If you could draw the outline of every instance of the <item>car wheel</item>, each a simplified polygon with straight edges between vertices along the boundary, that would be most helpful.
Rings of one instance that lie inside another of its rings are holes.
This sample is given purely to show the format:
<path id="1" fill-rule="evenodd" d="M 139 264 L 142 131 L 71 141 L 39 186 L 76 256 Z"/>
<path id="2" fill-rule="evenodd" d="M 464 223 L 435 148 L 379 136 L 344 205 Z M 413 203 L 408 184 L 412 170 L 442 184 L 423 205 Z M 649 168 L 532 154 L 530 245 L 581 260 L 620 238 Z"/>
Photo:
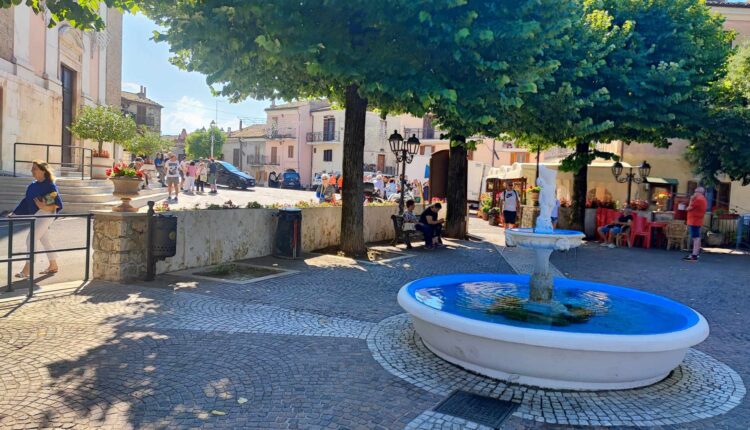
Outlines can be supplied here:
<path id="1" fill-rule="evenodd" d="M 235 189 L 237 188 L 237 184 L 235 180 L 233 179 L 229 181 L 228 182 L 227 186 L 231 189 Z"/>

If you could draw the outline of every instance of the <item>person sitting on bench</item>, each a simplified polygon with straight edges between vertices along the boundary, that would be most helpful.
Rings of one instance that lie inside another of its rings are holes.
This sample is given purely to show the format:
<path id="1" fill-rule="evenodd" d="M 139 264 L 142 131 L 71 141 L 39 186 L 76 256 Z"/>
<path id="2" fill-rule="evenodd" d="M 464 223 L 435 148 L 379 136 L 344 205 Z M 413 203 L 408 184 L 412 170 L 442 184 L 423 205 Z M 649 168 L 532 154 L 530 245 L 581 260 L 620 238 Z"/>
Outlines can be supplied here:
<path id="1" fill-rule="evenodd" d="M 445 221 L 443 218 L 438 219 L 438 214 L 442 206 L 439 202 L 429 206 L 422 212 L 418 223 L 415 228 L 424 234 L 425 244 L 425 249 L 432 249 L 443 245 L 442 241 L 440 237 L 442 230 L 442 226 Z"/>

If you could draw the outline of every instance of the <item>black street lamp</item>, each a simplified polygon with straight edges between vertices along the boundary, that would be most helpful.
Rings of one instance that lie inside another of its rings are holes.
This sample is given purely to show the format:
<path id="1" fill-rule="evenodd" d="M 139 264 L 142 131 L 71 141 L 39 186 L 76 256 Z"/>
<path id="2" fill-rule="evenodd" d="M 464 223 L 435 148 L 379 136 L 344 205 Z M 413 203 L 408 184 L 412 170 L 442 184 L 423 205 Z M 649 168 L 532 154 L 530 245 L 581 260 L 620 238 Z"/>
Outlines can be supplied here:
<path id="1" fill-rule="evenodd" d="M 214 157 L 214 135 L 213 133 L 216 126 L 216 123 L 213 119 L 210 124 L 210 140 L 211 146 L 210 155 L 213 160 Z"/>
<path id="2" fill-rule="evenodd" d="M 629 168 L 629 172 L 623 176 L 621 176 L 623 171 L 623 166 L 621 162 L 617 161 L 612 166 L 611 170 L 614 177 L 618 183 L 628 183 L 627 199 L 627 203 L 629 206 L 631 199 L 631 194 L 632 182 L 640 184 L 645 182 L 650 174 L 651 168 L 650 164 L 645 160 L 638 168 L 638 176 L 634 173 L 632 167 Z"/>
<path id="3" fill-rule="evenodd" d="M 406 180 L 405 179 L 405 172 L 406 164 L 411 162 L 413 160 L 413 156 L 418 153 L 420 142 L 414 133 L 406 142 L 396 129 L 394 132 L 388 139 L 392 153 L 396 156 L 397 162 L 402 163 L 401 176 L 401 189 L 399 205 L 399 214 L 403 214 L 404 210 L 404 197 Z"/>

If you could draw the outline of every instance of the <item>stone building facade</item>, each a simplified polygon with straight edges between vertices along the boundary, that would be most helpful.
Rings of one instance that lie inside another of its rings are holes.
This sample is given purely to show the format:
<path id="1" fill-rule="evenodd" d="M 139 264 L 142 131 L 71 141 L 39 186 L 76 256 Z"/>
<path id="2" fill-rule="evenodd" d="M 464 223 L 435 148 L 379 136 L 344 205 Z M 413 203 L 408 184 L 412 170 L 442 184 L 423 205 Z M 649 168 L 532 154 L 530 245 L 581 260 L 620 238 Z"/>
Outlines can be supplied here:
<path id="1" fill-rule="evenodd" d="M 65 162 L 75 166 L 81 156 L 80 147 L 94 148 L 94 144 L 76 139 L 67 129 L 83 105 L 105 105 L 120 106 L 122 42 L 122 14 L 115 10 L 110 10 L 102 3 L 99 11 L 106 24 L 106 29 L 100 32 L 81 32 L 64 22 L 48 29 L 46 16 L 34 14 L 29 7 L 22 5 L 0 10 L 0 169 L 7 172 L 13 170 L 16 159 L 46 158 L 46 150 L 40 147 L 18 146 L 14 159 L 15 143 L 28 143 L 54 145 L 47 160 L 53 163 Z M 21 170 L 28 170 L 28 164 L 16 166 Z M 114 156 L 119 156 L 109 147 Z"/>
<path id="2" fill-rule="evenodd" d="M 146 97 L 146 87 L 141 86 L 138 93 L 123 91 L 121 93 L 121 106 L 123 113 L 132 117 L 138 126 L 144 126 L 156 133 L 161 133 L 161 111 L 163 106 L 156 102 Z"/>

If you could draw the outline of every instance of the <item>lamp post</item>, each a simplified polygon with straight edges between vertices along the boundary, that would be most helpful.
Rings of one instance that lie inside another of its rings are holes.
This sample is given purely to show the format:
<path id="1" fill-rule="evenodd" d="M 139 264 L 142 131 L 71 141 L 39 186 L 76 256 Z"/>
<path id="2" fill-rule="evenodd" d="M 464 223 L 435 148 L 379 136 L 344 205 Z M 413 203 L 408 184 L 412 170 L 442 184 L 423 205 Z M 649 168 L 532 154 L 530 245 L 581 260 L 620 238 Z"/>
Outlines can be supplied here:
<path id="1" fill-rule="evenodd" d="M 402 163 L 401 176 L 401 188 L 399 206 L 399 214 L 403 214 L 405 202 L 404 203 L 405 183 L 405 172 L 406 164 L 411 162 L 418 151 L 420 142 L 414 133 L 408 140 L 404 141 L 403 137 L 395 129 L 394 132 L 388 139 L 392 153 L 395 155 L 398 163 Z"/>
<path id="2" fill-rule="evenodd" d="M 627 198 L 627 204 L 629 205 L 631 201 L 631 193 L 632 183 L 640 184 L 645 182 L 650 174 L 651 168 L 650 164 L 645 160 L 638 168 L 638 174 L 634 173 L 632 167 L 629 168 L 629 172 L 622 176 L 623 166 L 621 162 L 617 161 L 613 165 L 611 169 L 614 177 L 618 183 L 628 183 Z"/>
<path id="3" fill-rule="evenodd" d="M 214 157 L 214 136 L 213 131 L 216 126 L 216 123 L 213 119 L 210 124 L 210 140 L 211 146 L 210 155 L 213 160 Z"/>

